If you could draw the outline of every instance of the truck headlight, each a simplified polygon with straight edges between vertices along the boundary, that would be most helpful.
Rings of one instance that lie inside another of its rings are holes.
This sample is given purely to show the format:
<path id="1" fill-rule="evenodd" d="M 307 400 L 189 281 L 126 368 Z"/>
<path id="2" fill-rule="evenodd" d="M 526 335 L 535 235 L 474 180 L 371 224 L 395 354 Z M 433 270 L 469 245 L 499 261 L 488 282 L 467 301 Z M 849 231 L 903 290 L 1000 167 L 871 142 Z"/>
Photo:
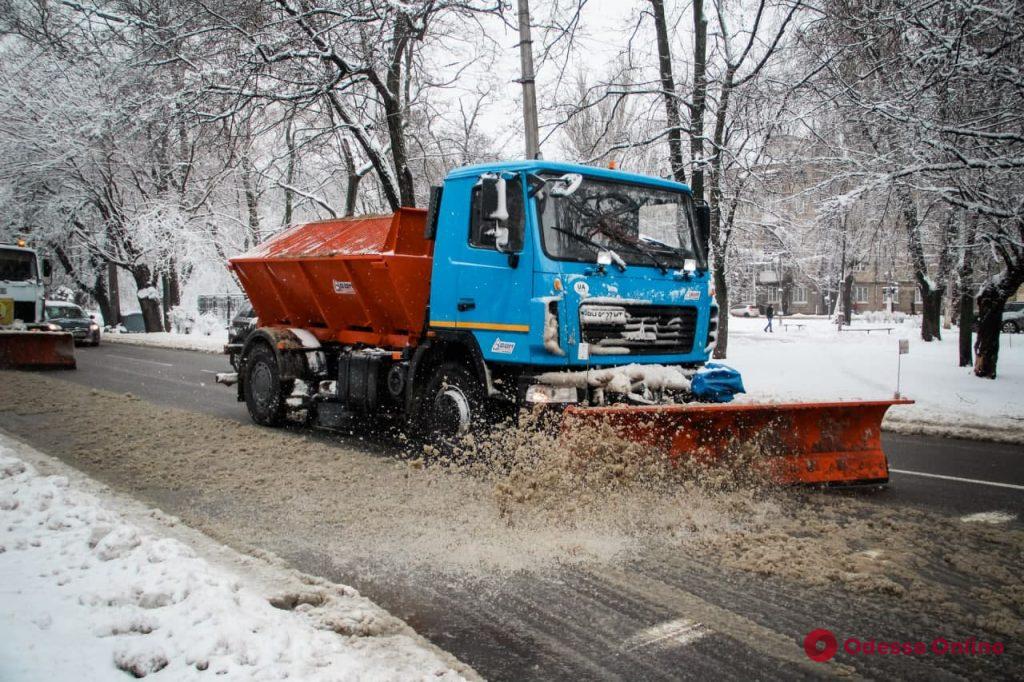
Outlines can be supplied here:
<path id="1" fill-rule="evenodd" d="M 527 388 L 525 400 L 528 403 L 574 403 L 578 401 L 577 390 L 572 387 L 557 387 L 544 384 L 534 384 Z"/>
<path id="2" fill-rule="evenodd" d="M 46 326 L 49 331 L 61 331 L 62 329 L 59 325 L 52 323 L 48 323 Z"/>
<path id="3" fill-rule="evenodd" d="M 94 323 L 90 324 L 90 330 L 93 331 L 97 331 L 99 328 L 98 324 Z"/>

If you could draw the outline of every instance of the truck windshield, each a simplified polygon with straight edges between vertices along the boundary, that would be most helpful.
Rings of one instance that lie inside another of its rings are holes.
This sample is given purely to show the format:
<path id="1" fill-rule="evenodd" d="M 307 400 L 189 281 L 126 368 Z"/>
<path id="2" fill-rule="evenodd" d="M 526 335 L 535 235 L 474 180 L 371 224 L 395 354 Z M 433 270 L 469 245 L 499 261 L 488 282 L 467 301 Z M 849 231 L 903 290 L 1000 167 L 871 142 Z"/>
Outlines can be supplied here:
<path id="1" fill-rule="evenodd" d="M 685 260 L 698 258 L 694 245 L 694 222 L 691 197 L 685 193 L 637 185 L 585 178 L 577 190 L 569 196 L 552 196 L 549 187 L 537 193 L 537 210 L 542 230 L 545 252 L 553 259 L 587 262 L 595 262 L 599 250 L 605 248 L 615 251 L 627 264 L 681 268 Z"/>
<path id="2" fill-rule="evenodd" d="M 23 281 L 33 281 L 37 279 L 36 268 L 36 258 L 32 252 L 16 250 L 8 250 L 0 249 L 0 281 L 18 282 Z"/>

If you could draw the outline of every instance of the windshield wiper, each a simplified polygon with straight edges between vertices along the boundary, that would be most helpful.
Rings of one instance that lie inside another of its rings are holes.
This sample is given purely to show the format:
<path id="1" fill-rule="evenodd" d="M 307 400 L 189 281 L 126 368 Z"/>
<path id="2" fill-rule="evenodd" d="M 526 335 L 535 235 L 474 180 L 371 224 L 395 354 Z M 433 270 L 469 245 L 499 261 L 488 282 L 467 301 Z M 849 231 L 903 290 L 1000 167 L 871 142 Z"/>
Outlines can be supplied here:
<path id="1" fill-rule="evenodd" d="M 626 263 L 619 255 L 612 250 L 601 245 L 589 238 L 567 229 L 556 226 L 551 227 L 556 231 L 565 234 L 575 239 L 580 242 L 590 246 L 599 252 L 606 251 L 610 254 L 613 261 L 623 273 L 626 269 Z"/>
<path id="2" fill-rule="evenodd" d="M 600 225 L 596 225 L 597 231 L 601 234 L 628 248 L 630 248 L 645 256 L 664 274 L 668 273 L 669 268 L 663 263 L 651 252 L 640 246 L 639 242 L 631 242 L 627 241 L 622 237 L 610 231 L 603 230 Z"/>

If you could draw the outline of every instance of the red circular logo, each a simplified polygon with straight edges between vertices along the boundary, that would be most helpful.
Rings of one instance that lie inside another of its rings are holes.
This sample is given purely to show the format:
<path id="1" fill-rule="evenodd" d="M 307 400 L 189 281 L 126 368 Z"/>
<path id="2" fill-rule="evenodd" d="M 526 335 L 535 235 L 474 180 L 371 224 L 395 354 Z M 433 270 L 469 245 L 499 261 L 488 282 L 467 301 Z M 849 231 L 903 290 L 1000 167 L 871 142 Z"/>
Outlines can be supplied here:
<path id="1" fill-rule="evenodd" d="M 817 662 L 825 662 L 831 659 L 836 653 L 838 649 L 838 643 L 834 634 L 830 631 L 826 629 L 816 629 L 807 634 L 804 641 L 804 646 L 805 652 L 810 659 Z"/>

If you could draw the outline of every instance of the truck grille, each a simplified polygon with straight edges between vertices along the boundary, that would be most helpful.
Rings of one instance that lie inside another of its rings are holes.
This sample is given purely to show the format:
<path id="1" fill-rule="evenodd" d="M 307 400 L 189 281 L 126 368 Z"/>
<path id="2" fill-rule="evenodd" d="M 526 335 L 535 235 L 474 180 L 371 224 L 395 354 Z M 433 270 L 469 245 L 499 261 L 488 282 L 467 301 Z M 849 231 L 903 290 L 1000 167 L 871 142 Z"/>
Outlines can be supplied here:
<path id="1" fill-rule="evenodd" d="M 638 304 L 581 306 L 581 340 L 590 344 L 591 355 L 613 355 L 626 354 L 645 355 L 668 354 L 690 354 L 693 350 L 697 320 L 697 308 L 692 306 L 659 306 Z"/>

